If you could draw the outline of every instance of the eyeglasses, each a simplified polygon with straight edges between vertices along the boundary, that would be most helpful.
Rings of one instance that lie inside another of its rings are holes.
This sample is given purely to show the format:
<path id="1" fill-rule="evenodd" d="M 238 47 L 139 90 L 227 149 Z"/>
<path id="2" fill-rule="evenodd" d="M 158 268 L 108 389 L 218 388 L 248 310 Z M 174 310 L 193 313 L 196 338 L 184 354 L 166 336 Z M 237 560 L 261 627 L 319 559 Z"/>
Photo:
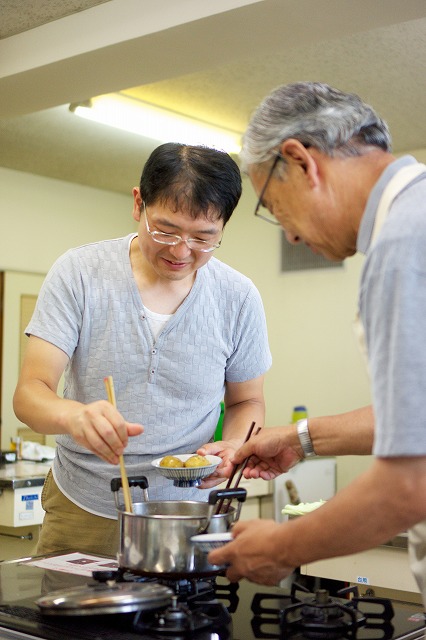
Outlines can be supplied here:
<path id="1" fill-rule="evenodd" d="M 271 178 L 276 167 L 279 161 L 284 159 L 280 154 L 277 154 L 273 162 L 270 170 L 259 197 L 255 210 L 254 215 L 269 223 L 276 225 L 280 225 L 280 223 L 274 218 L 270 214 L 263 204 L 263 197 L 265 193 Z M 260 213 L 262 207 L 265 209 L 265 213 Z"/>
<path id="2" fill-rule="evenodd" d="M 206 253 L 211 252 L 220 247 L 222 238 L 218 243 L 213 243 L 201 239 L 191 238 L 183 239 L 180 235 L 167 233 L 158 231 L 150 231 L 145 203 L 143 200 L 143 205 L 145 216 L 146 228 L 148 233 L 154 241 L 160 244 L 171 246 L 175 246 L 183 242 L 186 244 L 189 249 Z"/>

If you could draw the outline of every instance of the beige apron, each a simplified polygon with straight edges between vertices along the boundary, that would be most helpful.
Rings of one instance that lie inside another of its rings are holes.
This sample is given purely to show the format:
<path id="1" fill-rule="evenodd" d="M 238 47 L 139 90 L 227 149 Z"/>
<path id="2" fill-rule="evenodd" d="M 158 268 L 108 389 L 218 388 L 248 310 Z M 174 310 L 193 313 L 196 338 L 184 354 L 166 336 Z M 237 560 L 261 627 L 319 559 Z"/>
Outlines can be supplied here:
<path id="1" fill-rule="evenodd" d="M 391 205 L 396 196 L 410 183 L 419 175 L 426 172 L 426 165 L 422 164 L 413 164 L 400 169 L 398 172 L 391 180 L 386 187 L 383 193 L 378 207 L 370 245 L 372 247 L 379 233 L 389 211 Z M 426 608 L 426 519 L 413 527 L 408 531 L 409 547 L 409 554 L 410 566 L 422 594 L 423 603 Z M 366 360 L 368 368 L 368 357 L 364 329 L 358 313 L 354 324 L 354 328 L 359 344 L 360 348 Z"/>

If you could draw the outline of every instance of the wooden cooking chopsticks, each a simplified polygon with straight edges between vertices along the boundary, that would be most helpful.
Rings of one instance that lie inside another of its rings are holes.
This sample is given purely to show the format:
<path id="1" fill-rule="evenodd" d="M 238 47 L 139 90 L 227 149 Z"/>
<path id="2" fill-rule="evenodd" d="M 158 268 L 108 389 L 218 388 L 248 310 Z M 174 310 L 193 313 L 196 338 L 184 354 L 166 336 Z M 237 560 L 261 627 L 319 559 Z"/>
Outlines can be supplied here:
<path id="1" fill-rule="evenodd" d="M 124 498 L 125 508 L 126 512 L 133 513 L 132 503 L 128 479 L 124 463 L 124 459 L 123 455 L 120 455 L 119 458 L 122 486 Z M 106 389 L 109 402 L 117 409 L 116 400 L 113 380 L 112 376 L 104 377 L 104 382 Z"/>

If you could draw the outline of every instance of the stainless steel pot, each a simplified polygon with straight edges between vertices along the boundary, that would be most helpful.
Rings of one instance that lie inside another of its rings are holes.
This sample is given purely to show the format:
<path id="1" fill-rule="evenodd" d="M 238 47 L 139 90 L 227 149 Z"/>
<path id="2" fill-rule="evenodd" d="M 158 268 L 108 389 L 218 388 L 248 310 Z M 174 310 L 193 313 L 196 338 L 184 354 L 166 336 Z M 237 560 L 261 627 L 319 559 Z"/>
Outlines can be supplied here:
<path id="1" fill-rule="evenodd" d="M 133 513 L 125 512 L 123 506 L 119 503 L 118 492 L 121 487 L 121 478 L 112 479 L 111 485 L 118 511 L 120 538 L 119 542 L 118 561 L 120 567 L 138 574 L 175 580 L 175 579 L 191 577 L 197 578 L 215 575 L 224 571 L 225 567 L 208 564 L 207 554 L 191 541 L 191 536 L 202 533 L 218 533 L 228 531 L 233 523 L 238 520 L 242 505 L 246 498 L 246 490 L 241 488 L 216 490 L 209 493 L 209 502 L 185 501 L 148 501 L 148 480 L 143 476 L 137 478 L 129 478 L 129 486 L 139 486 L 144 491 L 144 502 L 133 503 Z M 234 498 L 238 500 L 238 508 L 230 506 L 226 512 L 222 507 L 220 514 L 215 514 L 215 505 L 221 499 L 230 500 Z"/>

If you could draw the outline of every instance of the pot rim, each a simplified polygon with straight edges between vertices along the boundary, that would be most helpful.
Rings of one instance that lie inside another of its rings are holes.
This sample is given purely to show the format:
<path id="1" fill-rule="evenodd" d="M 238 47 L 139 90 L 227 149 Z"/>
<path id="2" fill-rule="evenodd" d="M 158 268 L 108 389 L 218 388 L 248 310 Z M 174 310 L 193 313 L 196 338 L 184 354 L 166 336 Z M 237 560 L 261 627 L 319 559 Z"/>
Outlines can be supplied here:
<path id="1" fill-rule="evenodd" d="M 131 512 L 125 511 L 124 505 L 121 505 L 117 512 L 121 515 L 136 518 L 172 519 L 183 520 L 199 520 L 227 518 L 235 513 L 237 509 L 231 505 L 225 513 L 217 513 L 210 514 L 209 505 L 207 502 L 199 501 L 189 501 L 169 500 L 167 501 L 154 501 L 133 503 L 133 511 Z M 135 508 L 139 505 L 143 505 L 147 510 L 151 506 L 155 507 L 155 505 L 174 505 L 178 506 L 185 505 L 206 505 L 206 514 L 189 514 L 169 513 L 135 513 Z"/>

